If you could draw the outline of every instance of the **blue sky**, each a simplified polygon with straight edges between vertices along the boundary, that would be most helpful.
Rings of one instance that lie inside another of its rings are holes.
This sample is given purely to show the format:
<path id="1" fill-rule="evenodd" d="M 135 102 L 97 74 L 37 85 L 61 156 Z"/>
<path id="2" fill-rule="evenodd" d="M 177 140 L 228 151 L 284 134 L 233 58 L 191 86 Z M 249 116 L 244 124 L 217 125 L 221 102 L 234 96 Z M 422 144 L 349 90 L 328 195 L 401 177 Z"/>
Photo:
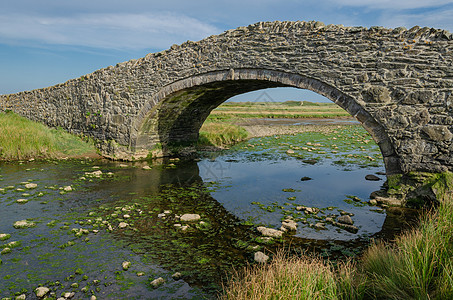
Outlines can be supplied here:
<path id="1" fill-rule="evenodd" d="M 439 28 L 453 31 L 453 0 L 288 0 L 282 1 L 272 0 L 232 0 L 226 1 L 188 0 L 127 0 L 0 0 L 0 94 L 7 94 L 49 86 L 90 73 L 98 69 L 124 61 L 145 56 L 147 53 L 160 51 L 189 40 L 197 41 L 211 35 L 220 33 L 226 30 L 262 21 L 288 20 L 321 21 L 327 24 L 342 24 L 346 26 L 363 26 L 368 27 L 376 25 L 392 28 L 402 26 L 409 28 L 415 25 Z M 267 91 L 269 97 L 277 101 L 281 98 L 296 100 L 301 100 L 315 96 L 294 90 L 277 89 Z M 259 98 L 261 94 L 256 93 L 246 97 Z"/>

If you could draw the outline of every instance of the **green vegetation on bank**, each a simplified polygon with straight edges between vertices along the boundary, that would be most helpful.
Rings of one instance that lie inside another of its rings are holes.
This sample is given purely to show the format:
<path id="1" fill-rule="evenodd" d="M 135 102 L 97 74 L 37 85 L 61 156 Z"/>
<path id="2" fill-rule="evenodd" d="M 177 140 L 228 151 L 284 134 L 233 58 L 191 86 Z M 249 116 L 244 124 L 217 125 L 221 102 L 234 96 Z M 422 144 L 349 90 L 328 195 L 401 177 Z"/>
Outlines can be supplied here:
<path id="1" fill-rule="evenodd" d="M 228 102 L 224 103 L 212 111 L 209 118 L 216 119 L 227 116 L 229 118 L 327 118 L 350 117 L 349 113 L 334 103 L 317 103 L 305 101 L 288 101 L 284 102 Z"/>
<path id="2" fill-rule="evenodd" d="M 246 130 L 237 124 L 247 119 L 260 119 L 267 118 L 271 119 L 280 118 L 327 118 L 350 117 L 348 113 L 336 104 L 332 103 L 316 103 L 305 101 L 287 101 L 285 102 L 226 102 L 213 110 L 201 128 L 198 143 L 199 146 L 214 146 L 221 147 L 233 144 L 247 139 L 248 135 Z"/>
<path id="3" fill-rule="evenodd" d="M 206 121 L 201 128 L 198 141 L 198 145 L 205 146 L 214 146 L 221 147 L 226 145 L 230 145 L 247 139 L 248 135 L 247 131 L 243 128 L 234 124 L 218 122 Z"/>
<path id="4" fill-rule="evenodd" d="M 51 158 L 76 157 L 86 155 L 92 155 L 96 153 L 94 146 L 90 143 L 85 142 L 78 137 L 72 135 L 61 129 L 52 129 L 42 124 L 31 121 L 16 114 L 11 112 L 0 113 L 0 160 L 18 160 L 36 158 Z"/>
<path id="5" fill-rule="evenodd" d="M 452 191 L 447 191 L 437 210 L 430 213 L 421 220 L 419 227 L 401 236 L 392 244 L 378 243 L 371 246 L 365 253 L 361 260 L 354 263 L 341 263 L 334 267 L 330 262 L 323 262 L 319 259 L 306 256 L 295 258 L 288 258 L 277 253 L 272 262 L 266 265 L 249 267 L 244 270 L 233 275 L 224 289 L 223 299 L 453 299 L 453 196 Z"/>

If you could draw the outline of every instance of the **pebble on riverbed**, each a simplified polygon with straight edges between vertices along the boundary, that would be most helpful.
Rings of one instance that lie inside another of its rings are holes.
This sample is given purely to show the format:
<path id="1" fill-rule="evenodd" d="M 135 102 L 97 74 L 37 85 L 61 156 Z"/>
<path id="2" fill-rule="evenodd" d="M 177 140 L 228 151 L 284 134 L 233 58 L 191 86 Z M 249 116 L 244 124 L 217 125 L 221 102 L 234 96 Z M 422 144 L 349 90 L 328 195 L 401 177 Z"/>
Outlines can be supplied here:
<path id="1" fill-rule="evenodd" d="M 160 278 L 154 279 L 154 280 L 150 282 L 150 284 L 153 288 L 157 288 L 166 282 L 165 281 L 162 277 L 158 277 Z"/>
<path id="2" fill-rule="evenodd" d="M 124 222 L 120 222 L 118 226 L 120 229 L 126 228 L 128 225 L 128 224 Z"/>
<path id="3" fill-rule="evenodd" d="M 70 186 L 66 186 L 62 189 L 66 192 L 70 192 L 73 191 L 73 188 Z"/>
<path id="4" fill-rule="evenodd" d="M 127 261 L 124 261 L 122 264 L 122 266 L 123 270 L 127 271 L 130 267 L 131 266 L 131 262 Z"/>
<path id="5" fill-rule="evenodd" d="M 28 202 L 28 199 L 17 199 L 16 202 L 20 204 L 24 204 Z"/>
<path id="6" fill-rule="evenodd" d="M 48 292 L 49 294 L 50 289 L 46 287 L 39 287 L 35 289 L 35 293 L 38 298 L 43 298 Z"/>
<path id="7" fill-rule="evenodd" d="M 180 219 L 181 221 L 186 222 L 192 222 L 197 221 L 201 219 L 201 216 L 197 214 L 185 214 L 180 217 Z"/>
<path id="8" fill-rule="evenodd" d="M 261 226 L 257 227 L 257 229 L 263 236 L 274 237 L 274 238 L 278 238 L 282 237 L 283 233 L 283 231 L 278 230 L 270 228 L 262 227 L 264 226 Z"/>
<path id="9" fill-rule="evenodd" d="M 291 231 L 296 231 L 297 229 L 297 222 L 296 222 L 293 220 L 289 219 L 285 219 L 282 223 L 282 225 L 281 230 L 284 231 L 290 230 Z"/>

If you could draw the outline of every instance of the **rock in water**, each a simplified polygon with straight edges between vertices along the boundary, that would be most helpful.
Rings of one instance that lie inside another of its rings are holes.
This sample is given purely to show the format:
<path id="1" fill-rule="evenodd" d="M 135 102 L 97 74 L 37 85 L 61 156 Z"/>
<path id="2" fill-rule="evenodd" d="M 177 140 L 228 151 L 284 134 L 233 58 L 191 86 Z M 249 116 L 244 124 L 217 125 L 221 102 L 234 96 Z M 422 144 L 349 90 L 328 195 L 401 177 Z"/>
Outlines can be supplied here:
<path id="1" fill-rule="evenodd" d="M 37 187 L 37 184 L 33 183 L 27 183 L 29 184 L 25 184 L 25 187 L 28 189 L 33 189 Z"/>
<path id="2" fill-rule="evenodd" d="M 45 287 L 39 287 L 35 289 L 35 293 L 38 298 L 43 298 L 50 290 L 49 288 Z"/>
<path id="3" fill-rule="evenodd" d="M 262 252 L 259 251 L 254 254 L 254 260 L 259 263 L 266 263 L 269 258 L 269 256 L 268 256 Z"/>
<path id="4" fill-rule="evenodd" d="M 165 283 L 165 280 L 161 277 L 160 277 L 156 279 L 150 282 L 150 283 L 153 288 L 156 288 Z"/>
<path id="5" fill-rule="evenodd" d="M 297 229 L 297 222 L 296 222 L 293 220 L 287 219 L 282 222 L 282 228 L 284 228 L 286 230 L 296 231 Z"/>
<path id="6" fill-rule="evenodd" d="M 262 235 L 270 237 L 278 238 L 282 237 L 283 232 L 279 230 L 268 228 L 261 226 L 259 227 L 257 227 L 257 229 Z"/>
<path id="7" fill-rule="evenodd" d="M 127 261 L 124 261 L 122 264 L 122 266 L 123 270 L 127 271 L 130 267 L 131 266 L 131 262 Z"/>
<path id="8" fill-rule="evenodd" d="M 349 215 L 344 215 L 339 217 L 338 216 L 337 220 L 339 223 L 349 225 L 353 225 L 354 222 L 353 221 Z"/>
<path id="9" fill-rule="evenodd" d="M 365 179 L 369 181 L 377 181 L 381 180 L 380 178 L 372 174 L 369 174 L 365 176 Z"/>

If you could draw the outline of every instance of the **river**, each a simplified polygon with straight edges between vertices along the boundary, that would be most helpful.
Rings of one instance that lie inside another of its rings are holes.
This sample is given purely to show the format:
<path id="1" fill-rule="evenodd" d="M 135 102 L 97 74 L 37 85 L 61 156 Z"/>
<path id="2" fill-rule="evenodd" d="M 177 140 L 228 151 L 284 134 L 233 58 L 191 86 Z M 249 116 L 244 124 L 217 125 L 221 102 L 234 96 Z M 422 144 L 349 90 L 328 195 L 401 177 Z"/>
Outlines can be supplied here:
<path id="1" fill-rule="evenodd" d="M 57 298 L 66 292 L 74 292 L 75 298 L 88 298 L 94 294 L 100 299 L 138 299 L 149 298 L 212 299 L 220 290 L 220 284 L 231 270 L 253 262 L 253 255 L 257 250 L 270 254 L 277 248 L 285 247 L 295 254 L 310 250 L 332 259 L 354 256 L 361 253 L 372 238 L 390 238 L 402 229 L 412 212 L 407 210 L 386 210 L 368 204 L 370 193 L 381 188 L 385 180 L 384 169 L 378 147 L 361 126 L 328 126 L 322 131 L 254 138 L 224 151 L 199 153 L 198 158 L 156 160 L 147 162 L 124 163 L 105 160 L 76 160 L 0 163 L 0 234 L 5 234 L 0 244 L 3 252 L 0 256 L 0 298 L 23 294 L 34 300 L 34 289 L 39 286 L 47 286 Z M 297 222 L 297 231 L 287 233 L 280 239 L 265 239 L 255 228 L 260 225 L 278 230 L 287 217 Z M 327 221 L 342 215 L 350 215 L 357 230 L 346 230 Z M 184 214 L 197 214 L 201 218 L 193 223 L 180 220 Z M 31 227 L 19 229 L 14 227 L 15 222 L 27 220 Z M 151 282 L 161 276 L 165 282 L 157 287 L 152 287 Z M 366 181 L 367 174 L 373 174 L 380 180 Z M 316 213 L 306 213 L 306 208 L 313 209 Z"/>

